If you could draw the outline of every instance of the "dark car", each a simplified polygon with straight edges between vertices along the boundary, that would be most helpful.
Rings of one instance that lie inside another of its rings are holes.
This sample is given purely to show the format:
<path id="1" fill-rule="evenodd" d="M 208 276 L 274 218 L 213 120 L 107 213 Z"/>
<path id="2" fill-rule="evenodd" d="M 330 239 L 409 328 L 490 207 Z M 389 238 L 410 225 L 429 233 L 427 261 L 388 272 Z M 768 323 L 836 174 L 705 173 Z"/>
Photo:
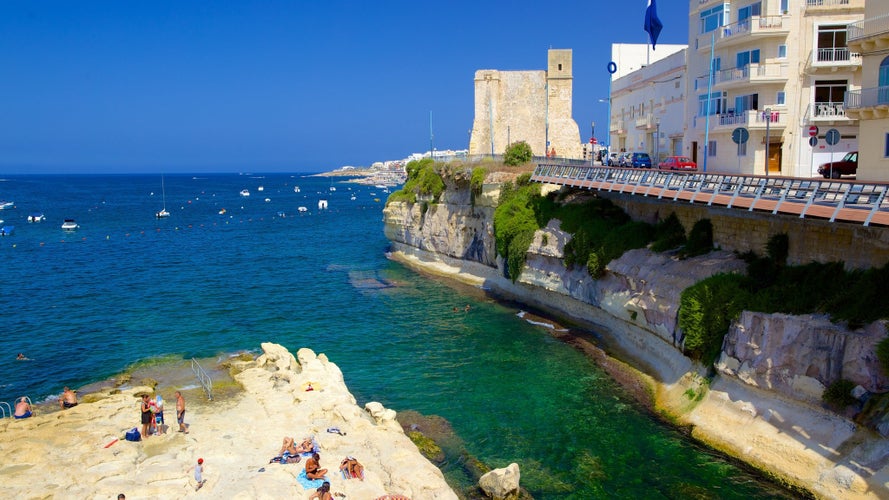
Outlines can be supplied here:
<path id="1" fill-rule="evenodd" d="M 629 166 L 636 168 L 652 168 L 652 161 L 650 157 L 647 153 L 632 153 L 629 162 Z"/>
<path id="2" fill-rule="evenodd" d="M 697 171 L 697 164 L 689 158 L 684 156 L 669 156 L 659 163 L 658 169 L 674 170 Z"/>
<path id="3" fill-rule="evenodd" d="M 818 173 L 825 178 L 830 178 L 837 179 L 844 175 L 855 175 L 857 172 L 858 156 L 858 151 L 847 153 L 841 160 L 823 164 L 818 167 Z"/>

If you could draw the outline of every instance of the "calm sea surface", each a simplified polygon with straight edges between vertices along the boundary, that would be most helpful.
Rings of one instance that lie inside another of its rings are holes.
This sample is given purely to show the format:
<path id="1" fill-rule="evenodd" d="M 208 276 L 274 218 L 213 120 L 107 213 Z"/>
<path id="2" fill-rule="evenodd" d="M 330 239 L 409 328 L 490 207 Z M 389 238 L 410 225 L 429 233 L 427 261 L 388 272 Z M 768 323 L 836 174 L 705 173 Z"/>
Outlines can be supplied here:
<path id="1" fill-rule="evenodd" d="M 118 374 L 133 363 L 160 358 L 214 357 L 241 350 L 257 350 L 265 340 L 324 353 L 344 371 L 347 384 L 361 405 L 374 399 L 396 410 L 445 417 L 470 453 L 495 468 L 520 463 L 523 486 L 537 498 L 790 498 L 788 493 L 686 440 L 681 434 L 653 420 L 587 358 L 516 316 L 517 309 L 486 299 L 482 293 L 430 280 L 386 259 L 381 210 L 387 194 L 378 188 L 301 175 L 239 175 L 165 176 L 167 219 L 157 220 L 153 214 L 163 206 L 160 176 L 12 176 L 0 180 L 0 200 L 15 201 L 15 208 L 0 211 L 4 225 L 15 225 L 14 235 L 0 238 L 2 289 L 0 300 L 0 402 L 26 394 L 36 401 L 57 395 L 63 385 L 78 387 Z M 443 469 L 453 486 L 466 485 L 460 457 L 450 457 Z M 59 229 L 64 218 L 74 218 L 81 228 L 69 234 Z M 27 223 L 30 212 L 45 212 L 45 222 Z M 19 351 L 34 359 L 24 362 L 14 360 Z M 328 210 L 318 210 L 318 199 L 328 200 Z M 249 199 L 238 195 L 243 188 L 251 192 Z"/>

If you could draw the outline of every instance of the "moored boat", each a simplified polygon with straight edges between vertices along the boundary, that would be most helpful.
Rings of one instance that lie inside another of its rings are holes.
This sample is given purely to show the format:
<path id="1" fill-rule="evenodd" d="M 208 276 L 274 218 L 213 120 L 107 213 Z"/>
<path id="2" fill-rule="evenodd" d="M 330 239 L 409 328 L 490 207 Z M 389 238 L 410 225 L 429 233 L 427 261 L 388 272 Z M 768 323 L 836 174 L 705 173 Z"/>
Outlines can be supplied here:
<path id="1" fill-rule="evenodd" d="M 250 194 L 249 190 L 245 189 L 244 189 L 240 191 L 240 196 L 245 197 L 249 197 L 250 195 Z"/>
<path id="2" fill-rule="evenodd" d="M 32 212 L 32 213 L 28 215 L 28 222 L 41 222 L 45 220 L 45 215 L 41 212 Z"/>
<path id="3" fill-rule="evenodd" d="M 65 219 L 61 227 L 63 230 L 68 231 L 73 231 L 79 228 L 80 226 L 76 223 L 74 219 Z"/>

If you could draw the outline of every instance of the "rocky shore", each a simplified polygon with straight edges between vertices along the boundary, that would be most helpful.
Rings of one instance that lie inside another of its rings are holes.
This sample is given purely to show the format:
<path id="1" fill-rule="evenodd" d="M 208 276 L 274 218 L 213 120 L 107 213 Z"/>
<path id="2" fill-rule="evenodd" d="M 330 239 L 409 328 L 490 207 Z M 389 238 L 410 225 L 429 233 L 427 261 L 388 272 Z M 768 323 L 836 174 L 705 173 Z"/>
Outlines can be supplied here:
<path id="1" fill-rule="evenodd" d="M 596 330 L 610 355 L 627 363 L 615 366 L 624 383 L 638 386 L 633 390 L 671 422 L 690 429 L 694 438 L 752 465 L 780 481 L 823 498 L 889 498 L 889 440 L 842 415 L 821 408 L 820 392 L 841 374 L 870 392 L 885 392 L 885 376 L 873 365 L 873 347 L 886 333 L 886 323 L 879 322 L 855 331 L 831 325 L 822 318 L 806 316 L 794 317 L 745 312 L 730 331 L 714 376 L 682 354 L 677 319 L 680 291 L 713 274 L 744 269 L 744 263 L 730 252 L 716 252 L 684 261 L 643 249 L 630 251 L 608 264 L 606 277 L 595 281 L 582 269 L 564 268 L 564 246 L 570 239 L 555 220 L 536 232 L 520 276 L 514 282 L 506 277 L 494 243 L 493 216 L 502 180 L 489 176 L 480 193 L 472 196 L 467 178 L 446 179 L 447 188 L 439 203 L 389 203 L 384 211 L 385 233 L 391 244 L 390 258 L 424 272 L 449 277 Z M 609 357 L 603 361 L 601 352 L 574 338 L 569 340 L 601 363 L 613 363 Z M 633 370 L 637 381 L 628 380 Z"/>
<path id="2" fill-rule="evenodd" d="M 124 440 L 125 431 L 139 426 L 139 394 L 153 392 L 150 387 L 107 388 L 90 395 L 90 401 L 64 411 L 38 411 L 31 419 L 0 419 L 0 453 L 3 457 L 0 478 L 5 494 L 12 498 L 115 498 L 122 492 L 130 499 L 205 496 L 217 498 L 308 498 L 314 489 L 304 489 L 295 478 L 304 468 L 305 459 L 295 464 L 268 463 L 278 453 L 284 436 L 314 436 L 333 491 L 353 499 L 373 499 L 393 494 L 415 499 L 457 499 L 438 468 L 422 456 L 395 419 L 395 412 L 372 402 L 360 408 L 344 383 L 342 372 L 323 354 L 300 348 L 296 357 L 278 344 L 263 343 L 263 354 L 253 361 L 235 361 L 232 368 L 243 391 L 223 401 L 201 401 L 196 397 L 188 397 L 186 417 L 189 433 L 176 433 L 174 400 L 166 400 L 165 414 L 168 427 L 167 433 L 134 442 Z M 341 459 L 352 455 L 365 466 L 365 479 L 344 479 L 338 470 Z M 203 457 L 205 485 L 197 491 L 191 468 Z M 334 427 L 342 433 L 327 432 Z"/>

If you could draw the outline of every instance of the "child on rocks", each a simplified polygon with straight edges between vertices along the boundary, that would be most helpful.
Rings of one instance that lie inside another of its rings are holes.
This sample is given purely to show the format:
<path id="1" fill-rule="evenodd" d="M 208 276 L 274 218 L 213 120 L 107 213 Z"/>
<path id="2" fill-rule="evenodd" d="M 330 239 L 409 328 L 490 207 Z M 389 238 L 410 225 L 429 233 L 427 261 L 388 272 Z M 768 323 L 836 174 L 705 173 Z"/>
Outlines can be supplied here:
<path id="1" fill-rule="evenodd" d="M 192 468 L 194 472 L 194 476 L 196 483 L 195 491 L 199 490 L 203 486 L 206 481 L 203 477 L 203 464 L 204 462 L 202 458 L 198 458 L 196 465 Z"/>

